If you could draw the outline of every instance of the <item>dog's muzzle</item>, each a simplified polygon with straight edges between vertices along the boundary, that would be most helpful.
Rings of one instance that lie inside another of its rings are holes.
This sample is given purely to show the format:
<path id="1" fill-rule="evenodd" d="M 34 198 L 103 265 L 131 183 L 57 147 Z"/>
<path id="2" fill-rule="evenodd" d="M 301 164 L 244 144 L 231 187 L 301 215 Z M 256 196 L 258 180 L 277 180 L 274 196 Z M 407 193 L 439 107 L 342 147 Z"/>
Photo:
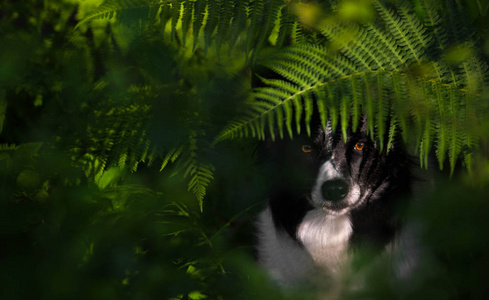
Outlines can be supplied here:
<path id="1" fill-rule="evenodd" d="M 335 168 L 331 161 L 326 161 L 321 167 L 311 194 L 312 204 L 316 207 L 327 211 L 333 214 L 342 214 L 346 212 L 359 201 L 360 197 L 359 187 L 355 185 L 352 186 L 348 180 Z"/>

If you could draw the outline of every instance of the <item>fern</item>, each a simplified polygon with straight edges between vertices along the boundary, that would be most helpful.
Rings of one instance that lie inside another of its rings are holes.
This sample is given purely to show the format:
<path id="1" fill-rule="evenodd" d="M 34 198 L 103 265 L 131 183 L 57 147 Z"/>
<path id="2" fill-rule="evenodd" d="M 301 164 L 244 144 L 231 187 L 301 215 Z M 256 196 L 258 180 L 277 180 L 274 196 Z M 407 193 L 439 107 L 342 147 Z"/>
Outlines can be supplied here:
<path id="1" fill-rule="evenodd" d="M 191 177 L 188 184 L 188 190 L 192 192 L 195 196 L 199 203 L 201 211 L 203 210 L 203 200 L 206 194 L 206 190 L 213 177 L 214 166 L 209 163 L 204 163 L 198 160 L 197 155 L 198 148 L 197 141 L 197 132 L 191 132 L 189 138 L 189 152 L 187 152 L 187 157 L 184 161 L 182 166 L 185 168 L 184 177 L 185 178 Z"/>
<path id="2" fill-rule="evenodd" d="M 400 10 L 404 12 L 402 18 L 398 15 L 396 15 L 392 9 L 388 8 L 378 0 L 373 0 L 373 3 L 385 23 L 387 28 L 395 39 L 398 45 L 400 45 L 406 53 L 408 60 L 413 59 L 420 64 L 423 53 L 423 46 L 427 46 L 423 42 L 427 40 L 420 31 L 421 25 L 414 15 L 408 14 L 406 7 Z M 416 31 L 416 37 L 412 39 L 413 32 L 410 31 L 414 29 Z"/>
<path id="3" fill-rule="evenodd" d="M 230 51 L 242 42 L 249 62 L 253 63 L 272 35 L 276 33 L 276 40 L 270 44 L 281 47 L 291 43 L 289 47 L 279 50 L 273 58 L 264 62 L 265 66 L 282 76 L 284 80 L 261 79 L 268 86 L 255 90 L 243 115 L 235 119 L 218 136 L 215 140 L 248 136 L 265 139 L 267 132 L 274 140 L 276 132 L 282 139 L 286 130 L 289 137 L 304 130 L 310 135 L 309 123 L 314 109 L 318 109 L 323 127 L 330 119 L 333 130 L 339 126 L 344 135 L 349 124 L 356 130 L 361 116 L 366 116 L 368 134 L 388 150 L 397 134 L 417 145 L 421 166 L 426 167 L 429 153 L 434 146 L 439 166 L 443 166 L 447 157 L 452 171 L 460 154 L 470 169 L 471 152 L 477 144 L 479 134 L 470 126 L 454 121 L 461 114 L 480 120 L 482 113 L 471 108 L 486 87 L 487 77 L 487 65 L 475 56 L 469 31 L 459 25 L 455 28 L 446 25 L 460 24 L 449 5 L 442 5 L 447 14 L 443 16 L 427 1 L 419 1 L 425 21 L 420 20 L 410 7 L 402 4 L 395 5 L 379 0 L 372 0 L 371 5 L 377 14 L 375 19 L 364 24 L 343 21 L 334 17 L 338 5 L 332 5 L 334 22 L 319 22 L 314 29 L 300 23 L 288 1 L 280 0 L 229 1 L 184 0 L 150 1 L 134 0 L 105 0 L 100 7 L 86 17 L 80 24 L 98 18 L 110 18 L 133 9 L 149 9 L 146 27 L 154 23 L 154 16 L 159 16 L 160 25 L 172 38 L 173 43 L 179 43 L 178 33 L 184 46 L 190 34 L 195 48 L 201 46 L 206 53 L 213 46 L 218 56 L 225 43 Z M 123 165 L 148 155 L 150 150 L 145 145 L 139 153 L 121 153 L 118 164 Z M 453 62 L 449 60 L 449 49 L 469 53 Z M 145 141 L 133 141 L 128 148 Z"/>
<path id="4" fill-rule="evenodd" d="M 264 64 L 287 80 L 262 79 L 266 87 L 256 89 L 246 114 L 236 120 L 217 137 L 216 141 L 248 135 L 264 139 L 266 126 L 273 139 L 275 126 L 282 137 L 284 124 L 289 134 L 293 134 L 292 125 L 295 119 L 297 134 L 301 131 L 301 122 L 304 121 L 308 134 L 310 118 L 315 101 L 323 126 L 329 118 L 334 130 L 339 124 L 344 135 L 351 119 L 355 131 L 361 114 L 366 116 L 368 133 L 373 138 L 378 139 L 381 151 L 385 145 L 388 151 L 396 135 L 400 133 L 404 138 L 413 137 L 419 153 L 421 167 L 428 167 L 428 155 L 435 144 L 439 167 L 443 167 L 447 154 L 452 173 L 457 160 L 463 154 L 465 163 L 470 169 L 471 151 L 475 149 L 478 131 L 464 123 L 457 117 L 461 115 L 481 120 L 484 116 L 484 112 L 477 113 L 471 109 L 471 101 L 478 101 L 480 93 L 486 88 L 487 65 L 472 55 L 454 65 L 446 64 L 442 54 L 434 60 L 432 47 L 445 51 L 451 47 L 442 36 L 433 46 L 430 41 L 443 30 L 439 27 L 440 19 L 432 10 L 427 17 L 431 27 L 425 27 L 407 6 L 392 8 L 376 0 L 373 4 L 377 11 L 379 21 L 366 24 L 321 24 L 318 29 L 336 45 L 340 45 L 340 53 L 334 54 L 324 46 L 300 44 L 288 47 L 278 53 L 274 59 Z M 347 33 L 355 33 L 354 38 L 338 42 Z M 466 49 L 472 49 L 472 45 L 465 43 Z M 302 120 L 304 109 L 306 118 Z"/>
<path id="5" fill-rule="evenodd" d="M 198 43 L 199 38 L 199 33 L 204 22 L 204 17 L 207 4 L 207 1 L 196 1 L 194 2 L 193 13 L 193 27 L 194 43 L 193 48 L 195 49 Z"/>
<path id="6" fill-rule="evenodd" d="M 77 24 L 75 28 L 76 28 L 85 23 L 89 22 L 93 20 L 105 18 L 110 19 L 114 18 L 117 14 L 123 12 L 135 9 L 155 7 L 159 6 L 161 1 L 132 0 L 121 0 L 123 1 L 115 0 L 104 0 L 100 6 L 96 10 L 91 12 L 87 14 L 87 16 Z"/>
<path id="7" fill-rule="evenodd" d="M 289 38 L 293 39 L 294 32 L 293 28 L 301 32 L 300 26 L 288 7 L 288 2 L 284 0 L 215 0 L 211 1 L 205 0 L 166 0 L 161 1 L 137 0 L 105 0 L 97 9 L 89 13 L 76 27 L 96 19 L 104 18 L 111 19 L 116 18 L 121 22 L 120 13 L 130 13 L 139 9 L 149 9 L 148 18 L 139 18 L 139 22 L 150 29 L 156 22 L 155 16 L 159 16 L 160 26 L 164 32 L 167 24 L 171 19 L 170 34 L 172 42 L 177 42 L 176 35 L 180 31 L 182 37 L 181 41 L 184 46 L 190 31 L 192 32 L 194 50 L 200 43 L 205 53 L 213 44 L 216 49 L 217 55 L 220 56 L 221 47 L 226 42 L 229 46 L 229 52 L 234 47 L 242 33 L 246 33 L 246 41 L 245 50 L 249 57 L 255 58 L 275 30 L 279 31 L 278 41 L 275 45 L 283 46 Z"/>

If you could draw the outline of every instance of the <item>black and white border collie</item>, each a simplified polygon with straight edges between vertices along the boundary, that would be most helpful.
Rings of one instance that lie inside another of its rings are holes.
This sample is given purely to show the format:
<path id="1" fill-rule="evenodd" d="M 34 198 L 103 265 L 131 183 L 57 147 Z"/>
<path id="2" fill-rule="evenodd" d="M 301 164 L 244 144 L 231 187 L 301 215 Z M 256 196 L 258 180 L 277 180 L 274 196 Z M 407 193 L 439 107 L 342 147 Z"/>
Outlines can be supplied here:
<path id="1" fill-rule="evenodd" d="M 306 134 L 274 142 L 268 143 L 266 176 L 270 179 L 272 190 L 267 207 L 261 213 L 257 224 L 258 230 L 258 260 L 276 281 L 285 285 L 309 281 L 318 276 L 338 273 L 355 247 L 366 247 L 374 253 L 382 251 L 394 238 L 399 229 L 400 221 L 395 212 L 409 195 L 411 182 L 410 159 L 399 139 L 395 140 L 388 150 L 372 140 L 366 134 L 366 123 L 364 119 L 356 131 L 348 130 L 346 140 L 340 130 L 333 132 L 329 123 L 325 130 L 319 125 L 313 125 L 310 137 Z"/>

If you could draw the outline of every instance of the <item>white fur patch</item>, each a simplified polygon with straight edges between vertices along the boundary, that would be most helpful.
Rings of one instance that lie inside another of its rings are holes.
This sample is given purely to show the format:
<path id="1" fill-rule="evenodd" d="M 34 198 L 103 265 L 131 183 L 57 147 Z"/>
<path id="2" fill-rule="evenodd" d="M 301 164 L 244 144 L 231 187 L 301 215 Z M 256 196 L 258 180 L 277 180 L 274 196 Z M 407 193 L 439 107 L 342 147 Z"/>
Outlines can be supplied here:
<path id="1" fill-rule="evenodd" d="M 277 231 L 272 219 L 271 211 L 267 208 L 259 216 L 258 227 L 260 231 L 258 238 L 258 247 L 259 261 L 277 282 L 286 285 L 303 281 L 316 277 L 318 268 L 324 273 L 335 273 L 347 258 L 348 241 L 352 231 L 349 215 L 333 216 L 319 210 L 310 211 L 304 218 L 298 228 L 297 237 L 303 243 L 303 247 L 296 242 L 285 232 Z"/>
<path id="2" fill-rule="evenodd" d="M 316 265 L 335 273 L 345 261 L 347 257 L 349 239 L 352 233 L 352 228 L 349 214 L 337 215 L 331 215 L 319 210 L 314 210 L 307 213 L 298 228 L 297 234 L 298 238 L 303 244 L 311 256 Z"/>

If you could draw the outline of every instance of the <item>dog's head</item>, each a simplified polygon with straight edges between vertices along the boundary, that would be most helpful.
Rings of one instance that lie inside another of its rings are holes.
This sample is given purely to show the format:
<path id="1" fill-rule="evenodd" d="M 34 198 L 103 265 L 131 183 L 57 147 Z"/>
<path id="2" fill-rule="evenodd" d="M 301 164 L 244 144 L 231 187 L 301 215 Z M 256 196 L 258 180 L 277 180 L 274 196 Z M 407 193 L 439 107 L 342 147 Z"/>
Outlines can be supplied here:
<path id="1" fill-rule="evenodd" d="M 377 201 L 396 189 L 409 186 L 409 171 L 407 155 L 399 140 L 394 141 L 387 150 L 387 145 L 380 147 L 379 143 L 369 138 L 366 132 L 366 123 L 362 122 L 360 128 L 354 132 L 351 129 L 347 131 L 346 140 L 340 132 L 334 133 L 328 125 L 325 131 L 319 127 L 309 144 L 301 146 L 302 152 L 306 155 L 312 156 L 312 161 L 316 161 L 316 175 L 308 200 L 313 207 L 323 210 L 330 214 L 337 215 L 344 214 L 361 207 Z"/>
<path id="2" fill-rule="evenodd" d="M 270 205 L 275 223 L 294 236 L 296 227 L 307 211 L 314 209 L 320 210 L 330 215 L 350 214 L 358 220 L 366 230 L 373 219 L 385 219 L 380 222 L 386 222 L 397 199 L 409 191 L 410 182 L 409 159 L 400 139 L 395 139 L 387 150 L 387 145 L 381 146 L 367 135 L 365 119 L 363 120 L 355 131 L 347 129 L 346 140 L 340 129 L 333 131 L 329 123 L 325 128 L 319 125 L 312 125 L 310 136 L 304 133 L 291 140 L 283 140 L 271 143 L 273 171 L 270 175 L 273 182 L 273 191 L 270 197 Z M 361 212 L 369 209 L 367 216 Z"/>

